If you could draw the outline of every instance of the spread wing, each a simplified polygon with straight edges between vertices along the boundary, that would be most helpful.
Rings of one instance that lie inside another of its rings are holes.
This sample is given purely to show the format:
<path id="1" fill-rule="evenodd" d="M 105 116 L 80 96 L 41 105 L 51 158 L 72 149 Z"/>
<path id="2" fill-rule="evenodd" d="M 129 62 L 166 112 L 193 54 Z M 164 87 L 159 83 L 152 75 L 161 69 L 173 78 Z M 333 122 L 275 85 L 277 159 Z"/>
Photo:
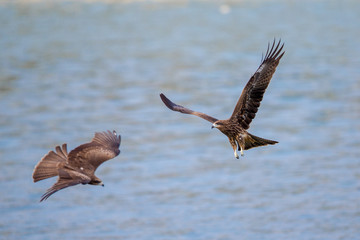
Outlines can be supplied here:
<path id="1" fill-rule="evenodd" d="M 199 112 L 194 111 L 184 107 L 180 105 L 178 105 L 169 100 L 165 95 L 161 93 L 160 96 L 165 105 L 171 110 L 180 112 L 186 114 L 191 114 L 202 118 L 212 123 L 213 123 L 219 119 L 217 119 L 212 117 L 206 114 Z"/>
<path id="2" fill-rule="evenodd" d="M 275 39 L 270 50 L 270 44 L 268 44 L 268 48 L 264 58 L 261 64 L 257 70 L 254 74 L 250 79 L 243 90 L 232 115 L 230 118 L 230 120 L 238 122 L 244 129 L 248 129 L 253 118 L 254 119 L 259 107 L 266 89 L 267 88 L 279 62 L 285 52 L 282 52 L 283 46 L 285 44 L 281 44 L 281 39 L 275 46 Z"/>
<path id="3" fill-rule="evenodd" d="M 62 189 L 82 183 L 82 184 L 86 184 L 90 182 L 91 178 L 81 173 L 72 170 L 66 169 L 59 169 L 59 177 L 57 182 L 43 194 L 41 199 L 40 202 L 47 199 L 48 198 L 53 194 L 58 191 Z"/>
<path id="4" fill-rule="evenodd" d="M 106 161 L 111 159 L 119 155 L 120 151 L 119 149 L 121 141 L 121 135 L 118 136 L 115 131 L 112 132 L 108 130 L 107 132 L 100 132 L 102 133 L 97 132 L 92 140 L 92 142 L 81 145 L 76 148 L 69 153 L 68 161 L 71 166 L 86 168 L 95 171 L 99 165 Z"/>

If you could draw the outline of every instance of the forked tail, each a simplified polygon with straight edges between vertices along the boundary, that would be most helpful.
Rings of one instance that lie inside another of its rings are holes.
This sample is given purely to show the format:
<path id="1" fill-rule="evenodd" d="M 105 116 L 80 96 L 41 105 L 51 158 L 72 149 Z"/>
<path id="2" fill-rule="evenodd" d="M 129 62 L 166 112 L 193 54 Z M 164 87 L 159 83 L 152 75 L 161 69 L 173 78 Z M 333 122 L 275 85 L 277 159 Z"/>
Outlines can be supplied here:
<path id="1" fill-rule="evenodd" d="M 52 177 L 57 176 L 58 174 L 58 167 L 57 167 L 59 163 L 66 162 L 67 160 L 68 153 L 67 152 L 67 145 L 63 144 L 61 149 L 60 146 L 56 146 L 56 153 L 53 151 L 51 151 L 43 157 L 35 167 L 34 170 L 33 174 L 33 178 L 34 182 L 35 182 Z"/>
<path id="2" fill-rule="evenodd" d="M 266 145 L 270 144 L 273 145 L 279 142 L 271 140 L 270 140 L 258 137 L 249 133 L 247 133 L 247 135 L 244 140 L 245 140 L 245 150 L 252 148 Z"/>

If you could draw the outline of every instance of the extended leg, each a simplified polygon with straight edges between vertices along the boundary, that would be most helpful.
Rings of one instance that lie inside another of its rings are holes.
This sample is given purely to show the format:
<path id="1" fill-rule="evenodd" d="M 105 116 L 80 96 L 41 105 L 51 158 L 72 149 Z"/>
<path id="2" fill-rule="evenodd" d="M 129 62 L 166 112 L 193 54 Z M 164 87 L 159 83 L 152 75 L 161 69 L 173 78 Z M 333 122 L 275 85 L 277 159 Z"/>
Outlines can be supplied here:
<path id="1" fill-rule="evenodd" d="M 244 156 L 243 148 L 240 146 L 240 150 L 241 156 Z"/>
<path id="2" fill-rule="evenodd" d="M 237 145 L 235 141 L 235 140 L 229 138 L 230 143 L 234 151 L 234 156 L 238 159 L 239 159 L 239 155 L 237 153 Z"/>
<path id="3" fill-rule="evenodd" d="M 245 145 L 243 143 L 242 139 L 243 139 L 241 135 L 236 141 L 237 141 L 238 147 L 239 152 L 240 150 L 241 156 L 244 156 L 244 152 L 243 152 L 245 148 Z"/>

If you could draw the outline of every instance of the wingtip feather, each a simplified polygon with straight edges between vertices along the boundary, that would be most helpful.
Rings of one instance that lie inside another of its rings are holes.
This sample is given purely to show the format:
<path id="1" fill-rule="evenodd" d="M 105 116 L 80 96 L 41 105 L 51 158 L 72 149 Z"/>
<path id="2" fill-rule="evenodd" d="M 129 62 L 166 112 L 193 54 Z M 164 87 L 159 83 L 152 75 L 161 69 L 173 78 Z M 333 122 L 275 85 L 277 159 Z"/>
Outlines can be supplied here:
<path id="1" fill-rule="evenodd" d="M 162 93 L 161 92 L 160 97 L 163 102 L 170 110 L 174 110 L 174 106 L 176 106 L 176 104 L 175 104 L 170 100 Z"/>
<path id="2" fill-rule="evenodd" d="M 109 130 L 102 132 L 96 132 L 94 137 L 93 140 L 94 141 L 105 146 L 110 146 L 115 148 L 119 148 L 121 143 L 121 135 L 117 135 L 116 131 L 114 129 L 112 132 Z"/>
<path id="3" fill-rule="evenodd" d="M 270 59 L 274 59 L 277 61 L 279 61 L 282 57 L 284 55 L 285 51 L 282 52 L 284 46 L 284 42 L 283 44 L 280 38 L 276 45 L 276 39 L 274 38 L 273 42 L 270 46 L 270 43 L 268 43 L 268 47 L 266 53 L 264 57 L 262 57 L 262 63 L 263 63 Z M 271 49 L 270 47 L 271 45 Z"/>

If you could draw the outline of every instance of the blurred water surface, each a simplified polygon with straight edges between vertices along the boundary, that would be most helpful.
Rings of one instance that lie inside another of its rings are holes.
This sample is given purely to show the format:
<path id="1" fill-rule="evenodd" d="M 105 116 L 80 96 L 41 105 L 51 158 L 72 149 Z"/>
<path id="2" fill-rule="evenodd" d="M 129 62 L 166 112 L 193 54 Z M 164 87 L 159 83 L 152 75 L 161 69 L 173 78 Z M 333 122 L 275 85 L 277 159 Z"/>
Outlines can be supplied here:
<path id="1" fill-rule="evenodd" d="M 0 3 L 0 166 L 0 233 L 1 239 L 267 239 L 359 239 L 360 233 L 360 67 L 359 22 L 360 2 L 356 1 L 248 1 L 168 1 L 113 2 L 109 1 L 13 1 Z M 277 140 L 279 144 L 246 151 L 243 158 L 236 160 L 226 137 L 202 119 L 169 111 L 160 101 L 159 93 L 163 92 L 176 102 L 222 119 L 229 117 L 244 85 L 257 68 L 268 44 L 274 37 L 283 39 L 286 51 L 249 132 L 262 137 Z M 42 203 L 38 203 L 41 195 L 55 182 L 55 178 L 34 184 L 31 177 L 33 168 L 40 158 L 57 145 L 67 142 L 70 149 L 91 140 L 95 131 L 102 131 L 116 129 L 122 136 L 121 155 L 98 168 L 97 174 L 105 184 L 104 188 L 93 186 L 77 186 L 60 191 Z"/>

